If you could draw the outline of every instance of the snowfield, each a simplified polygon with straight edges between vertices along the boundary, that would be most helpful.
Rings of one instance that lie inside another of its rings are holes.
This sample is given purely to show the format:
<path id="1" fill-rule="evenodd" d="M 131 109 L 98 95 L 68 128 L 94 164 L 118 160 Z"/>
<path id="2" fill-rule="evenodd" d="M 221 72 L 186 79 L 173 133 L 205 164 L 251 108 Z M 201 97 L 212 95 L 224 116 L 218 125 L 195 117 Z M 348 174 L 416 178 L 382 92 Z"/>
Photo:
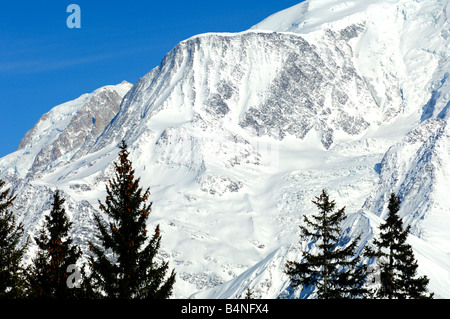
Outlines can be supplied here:
<path id="1" fill-rule="evenodd" d="M 450 133 L 447 127 L 450 86 L 447 82 L 450 50 L 449 29 L 450 1 L 374 0 L 309 0 L 275 14 L 248 30 L 238 33 L 210 33 L 194 36 L 180 43 L 164 57 L 161 64 L 132 85 L 126 82 L 105 87 L 50 110 L 23 139 L 17 151 L 0 159 L 0 175 L 18 195 L 14 208 L 25 226 L 26 234 L 36 234 L 45 214 L 49 212 L 52 193 L 58 188 L 66 198 L 67 210 L 74 223 L 73 236 L 85 251 L 94 234 L 92 214 L 98 210 L 98 200 L 105 201 L 105 184 L 112 175 L 120 141 L 123 137 L 128 143 L 134 167 L 143 187 L 150 187 L 153 207 L 148 226 L 152 230 L 159 223 L 162 234 L 161 255 L 178 273 L 173 298 L 243 298 L 249 287 L 257 298 L 314 298 L 314 291 L 293 290 L 284 271 L 285 261 L 298 259 L 308 243 L 299 242 L 299 226 L 303 215 L 315 213 L 313 199 L 325 188 L 339 208 L 346 206 L 345 234 L 351 238 L 361 235 L 360 252 L 378 232 L 378 226 L 385 216 L 388 196 L 392 190 L 403 200 L 400 212 L 404 224 L 413 227 L 409 242 L 413 246 L 420 273 L 430 277 L 429 288 L 437 298 L 450 298 L 450 148 Z"/>

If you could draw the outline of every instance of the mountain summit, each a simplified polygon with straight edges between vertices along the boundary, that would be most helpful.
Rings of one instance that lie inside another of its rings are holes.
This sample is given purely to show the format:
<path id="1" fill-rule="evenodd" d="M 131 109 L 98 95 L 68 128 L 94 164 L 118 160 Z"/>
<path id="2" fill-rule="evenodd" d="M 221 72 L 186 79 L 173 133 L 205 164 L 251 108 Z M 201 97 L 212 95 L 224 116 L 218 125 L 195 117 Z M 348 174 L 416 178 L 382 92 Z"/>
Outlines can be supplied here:
<path id="1" fill-rule="evenodd" d="M 162 254 L 178 271 L 173 297 L 242 298 L 249 287 L 256 298 L 284 298 L 307 297 L 309 293 L 291 289 L 284 267 L 285 261 L 297 258 L 304 243 L 297 242 L 302 215 L 314 213 L 313 199 L 325 188 L 339 206 L 346 206 L 346 227 L 348 236 L 361 236 L 360 250 L 371 240 L 386 215 L 387 198 L 392 191 L 398 193 L 403 204 L 399 212 L 406 226 L 411 224 L 412 234 L 409 240 L 418 259 L 420 273 L 430 277 L 430 290 L 439 298 L 450 298 L 450 267 L 448 226 L 450 222 L 450 204 L 445 195 L 449 192 L 450 142 L 447 128 L 450 87 L 447 81 L 450 49 L 448 16 L 450 1 L 425 1 L 400 0 L 364 1 L 309 0 L 274 14 L 250 29 L 239 33 L 208 33 L 194 36 L 179 43 L 163 59 L 161 63 L 132 86 L 128 83 L 105 87 L 54 108 L 46 114 L 24 138 L 17 151 L 0 159 L 0 177 L 8 182 L 17 195 L 15 208 L 28 234 L 36 234 L 41 220 L 50 208 L 51 194 L 57 187 L 67 199 L 66 204 L 74 223 L 73 237 L 87 251 L 87 241 L 93 237 L 92 217 L 105 193 L 105 183 L 111 176 L 120 141 L 126 139 L 133 163 L 142 185 L 150 187 L 153 206 L 149 229 L 159 224 L 163 233 Z"/>

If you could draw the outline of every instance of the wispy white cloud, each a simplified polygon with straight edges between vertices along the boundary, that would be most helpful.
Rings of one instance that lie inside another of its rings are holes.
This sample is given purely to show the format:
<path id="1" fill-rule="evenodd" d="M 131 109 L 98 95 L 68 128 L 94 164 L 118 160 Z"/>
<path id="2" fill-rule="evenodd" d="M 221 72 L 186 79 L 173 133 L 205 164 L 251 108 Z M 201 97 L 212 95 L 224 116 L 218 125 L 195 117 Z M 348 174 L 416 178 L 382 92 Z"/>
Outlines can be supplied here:
<path id="1" fill-rule="evenodd" d="M 16 74 L 31 73 L 61 69 L 63 69 L 95 62 L 101 61 L 107 59 L 115 58 L 126 54 L 128 54 L 124 52 L 119 53 L 110 53 L 90 56 L 70 58 L 64 59 L 46 59 L 44 58 L 32 60 L 15 60 L 13 59 L 0 61 L 0 73 L 12 73 Z"/>

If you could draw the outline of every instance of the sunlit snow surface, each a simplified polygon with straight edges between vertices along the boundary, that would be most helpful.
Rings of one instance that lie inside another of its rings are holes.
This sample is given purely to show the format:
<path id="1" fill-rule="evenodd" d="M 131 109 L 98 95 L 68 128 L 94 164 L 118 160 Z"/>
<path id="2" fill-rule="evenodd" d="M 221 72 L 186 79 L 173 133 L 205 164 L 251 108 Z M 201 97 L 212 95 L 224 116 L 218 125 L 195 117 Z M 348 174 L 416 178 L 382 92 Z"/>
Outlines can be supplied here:
<path id="1" fill-rule="evenodd" d="M 311 0 L 277 13 L 245 32 L 220 34 L 212 33 L 195 36 L 180 43 L 152 70 L 132 87 L 124 83 L 109 88 L 124 98 L 117 113 L 100 133 L 84 130 L 89 138 L 82 143 L 74 136 L 51 150 L 65 150 L 60 155 L 52 153 L 46 167 L 34 164 L 36 156 L 65 129 L 84 122 L 70 121 L 80 109 L 90 114 L 112 96 L 90 93 L 50 111 L 51 123 L 43 120 L 29 136 L 27 147 L 0 159 L 1 176 L 14 188 L 18 196 L 15 207 L 29 234 L 35 233 L 49 208 L 52 192 L 59 187 L 67 199 L 67 208 L 74 222 L 73 236 L 85 250 L 87 241 L 93 237 L 92 213 L 98 209 L 98 199 L 105 200 L 105 183 L 113 174 L 112 162 L 117 158 L 117 146 L 123 136 L 129 144 L 133 163 L 142 186 L 151 188 L 153 208 L 148 227 L 160 224 L 163 239 L 160 254 L 178 272 L 173 298 L 241 298 L 249 287 L 256 297 L 273 298 L 314 297 L 314 292 L 292 290 L 283 271 L 286 261 L 298 258 L 308 243 L 299 243 L 299 225 L 304 214 L 312 214 L 316 209 L 312 201 L 324 187 L 339 207 L 346 207 L 346 236 L 361 236 L 360 249 L 376 235 L 386 213 L 386 204 L 389 193 L 394 190 L 404 202 L 400 214 L 405 224 L 413 227 L 409 242 L 413 245 L 420 272 L 431 279 L 429 287 L 438 298 L 450 298 L 450 235 L 449 132 L 447 127 L 449 30 L 447 15 L 450 1 L 351 1 Z M 96 95 L 96 103 L 86 104 L 86 98 Z"/>

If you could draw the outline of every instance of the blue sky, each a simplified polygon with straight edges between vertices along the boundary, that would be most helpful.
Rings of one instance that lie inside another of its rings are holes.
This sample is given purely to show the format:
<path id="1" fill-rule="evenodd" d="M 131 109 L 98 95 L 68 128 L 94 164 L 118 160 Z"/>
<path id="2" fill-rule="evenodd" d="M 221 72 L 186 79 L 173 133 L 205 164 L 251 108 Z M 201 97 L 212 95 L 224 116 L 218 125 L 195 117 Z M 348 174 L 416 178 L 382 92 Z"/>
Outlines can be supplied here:
<path id="1" fill-rule="evenodd" d="M 133 83 L 160 63 L 165 54 L 179 42 L 194 35 L 207 32 L 236 32 L 245 30 L 272 14 L 301 2 L 300 0 L 239 0 L 217 1 L 113 1 L 95 0 L 45 1 L 5 1 L 0 4 L 0 94 L 1 98 L 0 157 L 15 151 L 22 137 L 38 120 L 45 113 L 55 106 L 106 85 L 119 83 L 125 80 Z M 71 3 L 79 5 L 81 12 L 81 29 L 69 29 L 65 22 L 70 14 L 65 11 Z"/>

